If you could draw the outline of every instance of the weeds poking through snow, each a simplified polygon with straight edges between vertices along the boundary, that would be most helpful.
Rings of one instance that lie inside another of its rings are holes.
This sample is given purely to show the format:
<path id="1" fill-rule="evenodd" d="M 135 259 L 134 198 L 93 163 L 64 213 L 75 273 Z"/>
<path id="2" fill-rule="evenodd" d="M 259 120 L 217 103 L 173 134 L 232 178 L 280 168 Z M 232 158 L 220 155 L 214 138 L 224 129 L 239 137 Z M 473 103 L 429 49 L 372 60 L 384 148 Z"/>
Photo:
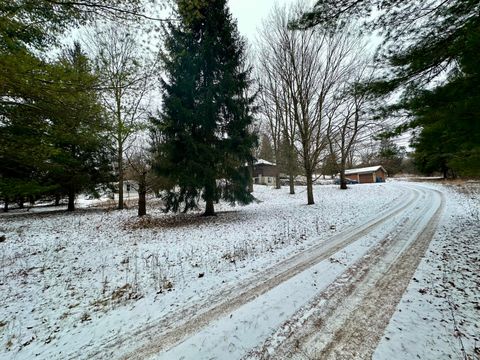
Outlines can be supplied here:
<path id="1" fill-rule="evenodd" d="M 85 312 L 81 315 L 80 320 L 82 323 L 88 321 L 92 320 L 91 319 L 91 315 L 87 312 Z"/>

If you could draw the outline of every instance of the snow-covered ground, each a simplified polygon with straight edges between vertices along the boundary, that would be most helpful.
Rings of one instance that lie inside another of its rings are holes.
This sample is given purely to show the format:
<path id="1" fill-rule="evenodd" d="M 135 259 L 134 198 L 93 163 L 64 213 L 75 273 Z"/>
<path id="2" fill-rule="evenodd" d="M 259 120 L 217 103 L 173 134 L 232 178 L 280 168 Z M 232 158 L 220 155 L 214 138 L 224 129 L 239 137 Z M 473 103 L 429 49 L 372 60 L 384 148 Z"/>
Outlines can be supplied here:
<path id="1" fill-rule="evenodd" d="M 469 184 L 450 187 L 429 185 L 442 191 L 447 194 L 446 209 L 440 224 L 425 255 L 398 306 L 373 357 L 377 360 L 400 359 L 425 359 L 429 360 L 446 359 L 458 359 L 473 360 L 480 359 L 480 185 Z"/>
<path id="2" fill-rule="evenodd" d="M 383 184 L 352 188 L 344 193 L 332 186 L 319 186 L 315 188 L 316 206 L 305 206 L 305 188 L 298 187 L 296 196 L 289 195 L 286 186 L 281 191 L 258 185 L 254 193 L 260 202 L 243 207 L 218 206 L 219 216 L 215 218 L 203 218 L 195 214 L 171 216 L 162 214 L 159 209 L 149 209 L 151 216 L 140 221 L 136 218 L 134 209 L 125 211 L 81 210 L 75 213 L 56 212 L 10 215 L 1 217 L 0 232 L 6 236 L 6 241 L 0 244 L 0 292 L 2 307 L 0 311 L 1 337 L 0 357 L 29 359 L 35 356 L 42 358 L 61 358 L 66 354 L 96 346 L 118 334 L 127 333 L 167 314 L 173 309 L 197 302 L 205 295 L 231 285 L 313 244 L 326 239 L 336 232 L 354 224 L 359 224 L 402 196 L 401 190 Z"/>
<path id="3" fill-rule="evenodd" d="M 244 207 L 217 206 L 219 217 L 204 218 L 194 214 L 173 216 L 164 214 L 154 207 L 149 209 L 151 215 L 141 220 L 135 217 L 135 210 L 113 211 L 91 208 L 72 213 L 56 212 L 20 213 L 0 216 L 0 235 L 5 234 L 5 241 L 0 244 L 0 300 L 3 305 L 0 311 L 0 359 L 42 359 L 89 358 L 97 348 L 108 346 L 114 339 L 126 338 L 174 313 L 178 313 L 248 279 L 290 257 L 326 241 L 336 234 L 363 223 L 404 199 L 408 193 L 407 188 L 394 183 L 353 186 L 347 191 L 339 191 L 336 186 L 315 186 L 316 206 L 305 206 L 305 188 L 297 187 L 297 195 L 290 196 L 285 186 L 281 191 L 257 185 L 254 193 L 260 202 Z M 456 340 L 468 337 L 468 352 L 473 354 L 471 346 L 478 337 L 479 251 L 478 237 L 472 236 L 478 229 L 478 194 L 463 195 L 441 188 L 447 195 L 447 210 L 439 231 L 415 277 L 419 282 L 411 283 L 375 355 L 380 358 L 389 358 L 389 350 L 407 360 L 412 353 L 400 349 L 414 338 L 411 321 L 417 319 L 427 296 L 436 299 L 432 273 L 440 264 L 456 267 L 454 272 L 447 268 L 448 274 L 460 274 L 451 279 L 458 290 L 453 291 L 442 273 L 442 284 L 456 303 Z M 310 292 L 320 283 L 315 274 L 331 272 L 332 280 L 357 259 L 381 236 L 377 233 L 377 238 L 365 239 L 343 250 L 324 264 L 299 277 L 301 287 L 306 275 Z M 122 349 L 112 348 L 110 355 L 101 353 L 105 358 L 117 357 L 135 348 L 126 341 Z M 432 329 L 424 329 L 425 340 L 431 345 Z M 439 322 L 448 314 L 440 312 L 444 316 L 424 315 Z M 472 303 L 463 310 L 459 296 Z M 474 261 L 469 267 L 473 275 L 463 271 L 464 266 Z M 445 259 L 444 252 L 453 259 Z M 454 237 L 458 228 L 463 230 Z M 444 328 L 450 330 L 450 322 Z"/>

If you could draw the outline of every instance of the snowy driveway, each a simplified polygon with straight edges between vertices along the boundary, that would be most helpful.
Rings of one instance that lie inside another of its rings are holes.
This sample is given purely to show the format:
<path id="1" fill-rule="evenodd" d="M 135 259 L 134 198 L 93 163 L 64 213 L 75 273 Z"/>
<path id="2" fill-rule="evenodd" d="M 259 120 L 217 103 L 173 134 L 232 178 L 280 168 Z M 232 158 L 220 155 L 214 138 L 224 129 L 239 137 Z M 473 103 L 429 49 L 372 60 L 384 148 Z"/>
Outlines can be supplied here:
<path id="1" fill-rule="evenodd" d="M 219 294 L 218 303 L 202 313 L 196 314 L 181 325 L 183 319 L 178 319 L 176 328 L 162 335 L 143 348 L 130 354 L 125 358 L 186 359 L 240 359 L 248 353 L 250 357 L 266 358 L 270 353 L 274 354 L 272 358 L 291 358 L 294 353 L 317 352 L 311 348 L 321 344 L 322 348 L 336 350 L 345 346 L 354 346 L 355 352 L 346 350 L 347 358 L 355 358 L 363 344 L 366 352 L 357 358 L 367 358 L 371 355 L 396 304 L 399 300 L 431 237 L 442 208 L 442 198 L 439 192 L 416 186 L 408 186 L 407 195 L 393 207 L 364 224 L 335 235 L 327 241 L 285 261 L 262 273 L 254 280 L 250 279 L 248 284 L 242 284 L 233 291 L 226 294 Z M 330 290 L 329 285 L 349 270 L 349 274 L 341 286 L 335 289 L 335 300 L 330 296 L 326 302 L 326 295 Z M 385 292 L 382 283 L 390 283 L 393 278 L 400 283 L 392 288 L 397 291 Z M 301 330 L 306 332 L 301 339 L 304 344 L 300 345 L 299 330 L 292 322 L 292 317 L 302 324 Z M 292 331 L 287 337 L 285 331 L 268 339 L 273 331 L 281 326 Z M 400 269 L 392 268 L 386 273 L 387 267 L 402 262 L 405 274 L 400 274 Z M 327 311 L 331 317 L 321 316 L 322 326 L 318 325 L 318 312 Z M 282 337 L 289 338 L 277 349 L 272 345 Z M 360 269 L 352 273 L 351 268 L 360 266 L 362 257 L 367 258 L 362 264 L 367 270 Z M 318 333 L 332 338 L 321 341 L 313 336 Z M 266 340 L 268 345 L 262 349 L 251 350 Z M 414 258 L 406 266 L 402 255 Z M 359 314 L 375 322 L 358 321 Z M 307 319 L 315 326 L 308 329 L 305 324 Z M 369 334 L 378 334 L 376 338 L 366 341 Z M 362 272 L 367 271 L 369 275 L 357 280 Z M 359 339 L 355 344 L 351 340 L 352 333 Z M 351 329 L 351 334 L 346 334 L 344 329 Z M 369 312 L 365 311 L 364 306 L 369 306 Z M 382 319 L 373 320 L 374 315 Z M 337 334 L 342 328 L 342 335 Z M 326 358 L 324 354 L 318 358 Z"/>

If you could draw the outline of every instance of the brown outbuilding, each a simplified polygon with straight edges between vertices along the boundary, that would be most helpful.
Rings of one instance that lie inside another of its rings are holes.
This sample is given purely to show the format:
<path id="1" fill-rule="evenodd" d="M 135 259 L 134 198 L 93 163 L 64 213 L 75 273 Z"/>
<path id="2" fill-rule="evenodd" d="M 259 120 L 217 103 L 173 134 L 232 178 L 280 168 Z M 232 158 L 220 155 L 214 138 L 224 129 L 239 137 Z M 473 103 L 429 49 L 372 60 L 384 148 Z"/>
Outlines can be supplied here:
<path id="1" fill-rule="evenodd" d="M 278 169 L 276 164 L 270 162 L 262 159 L 258 159 L 254 164 L 253 173 L 254 183 L 256 184 L 271 185 L 275 185 L 276 177 L 278 173 Z"/>
<path id="2" fill-rule="evenodd" d="M 376 166 L 346 170 L 345 173 L 346 178 L 359 183 L 370 183 L 385 182 L 385 178 L 387 174 L 386 170 L 380 165 Z"/>

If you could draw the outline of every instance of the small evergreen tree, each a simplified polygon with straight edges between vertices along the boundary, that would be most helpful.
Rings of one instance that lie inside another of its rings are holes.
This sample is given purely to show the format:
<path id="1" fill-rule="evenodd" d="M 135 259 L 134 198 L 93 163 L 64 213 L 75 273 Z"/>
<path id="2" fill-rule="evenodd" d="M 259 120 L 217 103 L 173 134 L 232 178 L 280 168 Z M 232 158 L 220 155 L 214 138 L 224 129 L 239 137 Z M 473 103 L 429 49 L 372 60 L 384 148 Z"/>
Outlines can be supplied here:
<path id="1" fill-rule="evenodd" d="M 183 206 L 183 212 L 196 207 L 201 196 L 206 203 L 205 215 L 215 215 L 214 202 L 222 198 L 233 203 L 248 204 L 254 197 L 247 191 L 249 174 L 245 163 L 252 160 L 252 151 L 257 139 L 248 129 L 252 121 L 252 107 L 253 97 L 248 95 L 250 69 L 245 70 L 245 46 L 224 0 L 198 1 L 176 0 L 178 22 L 170 22 L 166 29 L 165 52 L 162 57 L 167 76 L 162 80 L 163 96 L 163 111 L 159 119 L 154 120 L 154 124 L 162 132 L 164 140 L 155 151 L 157 155 L 156 169 L 160 175 L 169 179 L 171 186 L 166 195 L 166 210 L 179 211 Z"/>
<path id="2" fill-rule="evenodd" d="M 401 172 L 403 159 L 405 158 L 406 153 L 405 148 L 396 144 L 392 139 L 388 138 L 381 138 L 378 153 L 375 165 L 382 165 L 386 170 L 390 176 L 394 175 Z"/>
<path id="3" fill-rule="evenodd" d="M 4 203 L 4 210 L 8 212 L 8 204 L 21 198 L 40 195 L 52 189 L 42 181 L 46 172 L 45 166 L 53 150 L 48 142 L 44 141 L 44 135 L 48 127 L 45 121 L 36 108 L 10 106 L 0 107 L 0 198 Z"/>
<path id="4" fill-rule="evenodd" d="M 339 171 L 340 173 L 340 168 L 338 162 L 337 155 L 334 153 L 328 153 L 325 157 L 322 168 L 322 173 L 324 176 L 326 175 L 335 176 Z"/>
<path id="5" fill-rule="evenodd" d="M 110 151 L 110 144 L 106 134 L 107 125 L 96 89 L 97 80 L 93 73 L 88 59 L 82 50 L 79 43 L 75 43 L 73 47 L 65 51 L 59 62 L 52 67 L 52 73 L 51 77 L 55 80 L 57 96 L 49 98 L 44 108 L 49 107 L 47 114 L 49 118 L 48 137 L 49 143 L 53 145 L 54 149 L 50 158 L 50 165 L 48 169 L 48 180 L 57 187 L 60 193 L 68 195 L 68 211 L 74 210 L 74 202 L 76 194 L 85 190 L 93 192 L 98 184 L 105 183 L 110 180 L 112 155 Z"/>
<path id="6" fill-rule="evenodd" d="M 277 161 L 274 157 L 274 153 L 271 141 L 269 137 L 265 134 L 262 134 L 261 137 L 260 147 L 259 149 L 258 158 L 272 162 L 276 162 Z"/>

